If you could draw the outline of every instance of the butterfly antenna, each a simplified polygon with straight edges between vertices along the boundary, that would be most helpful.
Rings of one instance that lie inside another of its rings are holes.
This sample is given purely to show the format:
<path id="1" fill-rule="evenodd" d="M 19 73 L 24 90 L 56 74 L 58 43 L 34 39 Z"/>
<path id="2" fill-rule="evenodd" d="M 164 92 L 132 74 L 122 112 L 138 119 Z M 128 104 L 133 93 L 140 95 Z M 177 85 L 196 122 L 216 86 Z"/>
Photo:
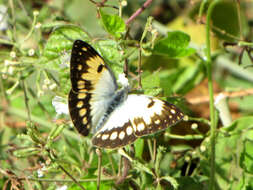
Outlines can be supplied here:
<path id="1" fill-rule="evenodd" d="M 97 148 L 96 151 L 97 156 L 98 154 L 98 170 L 97 185 L 97 190 L 101 189 L 100 188 L 101 175 L 101 171 L 102 157 L 101 149 Z"/>

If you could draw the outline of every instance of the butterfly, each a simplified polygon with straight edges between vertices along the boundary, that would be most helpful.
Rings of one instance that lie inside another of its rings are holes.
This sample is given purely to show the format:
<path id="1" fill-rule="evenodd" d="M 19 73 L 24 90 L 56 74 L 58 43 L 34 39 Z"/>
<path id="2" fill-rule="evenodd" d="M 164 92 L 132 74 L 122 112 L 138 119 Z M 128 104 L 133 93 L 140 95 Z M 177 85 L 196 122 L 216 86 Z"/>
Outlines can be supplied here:
<path id="1" fill-rule="evenodd" d="M 145 95 L 129 94 L 128 95 L 129 89 L 128 85 L 124 85 L 119 90 L 114 74 L 102 58 L 92 46 L 85 42 L 77 39 L 73 44 L 70 63 L 70 76 L 72 87 L 69 93 L 68 101 L 69 111 L 72 121 L 78 132 L 85 136 L 89 134 L 90 130 L 93 133 L 92 144 L 97 147 L 114 149 L 115 148 L 119 148 L 132 143 L 139 137 L 154 133 L 165 129 L 169 126 L 175 124 L 183 118 L 184 114 L 174 105 L 154 97 Z"/>

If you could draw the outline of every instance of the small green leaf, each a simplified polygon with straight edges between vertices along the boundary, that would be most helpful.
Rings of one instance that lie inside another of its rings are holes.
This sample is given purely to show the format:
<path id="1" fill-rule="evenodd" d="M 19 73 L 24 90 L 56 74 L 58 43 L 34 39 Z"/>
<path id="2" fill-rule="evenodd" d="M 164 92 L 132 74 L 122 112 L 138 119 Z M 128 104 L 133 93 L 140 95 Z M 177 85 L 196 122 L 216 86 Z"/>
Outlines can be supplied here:
<path id="1" fill-rule="evenodd" d="M 38 154 L 40 151 L 38 148 L 32 147 L 28 147 L 30 148 L 25 148 L 17 150 L 16 150 L 12 153 L 17 157 L 26 157 Z"/>
<path id="2" fill-rule="evenodd" d="M 112 69 L 117 79 L 118 75 L 118 74 L 122 73 L 122 69 L 124 64 L 122 57 L 122 55 L 119 51 L 119 49 L 118 45 L 115 41 L 111 40 L 104 40 L 98 42 L 98 49 L 101 54 L 102 57 L 106 60 L 107 64 L 109 64 L 111 69 Z"/>
<path id="3" fill-rule="evenodd" d="M 192 65 L 180 70 L 180 72 L 178 76 L 177 75 L 177 79 L 174 83 L 172 89 L 173 92 L 176 92 L 182 94 L 186 93 L 189 91 L 202 81 L 204 77 L 204 71 L 203 64 L 194 64 L 196 65 Z"/>
<path id="4" fill-rule="evenodd" d="M 135 150 L 135 157 L 141 159 L 142 159 L 142 156 L 144 148 L 144 139 L 142 138 L 140 138 L 136 140 L 134 144 Z"/>
<path id="5" fill-rule="evenodd" d="M 241 179 L 242 177 L 241 173 L 244 173 L 245 178 L 247 178 L 247 172 L 251 172 L 252 175 L 253 168 L 253 164 L 249 162 L 252 161 L 252 153 L 253 149 L 252 145 L 253 133 L 252 127 L 253 127 L 253 116 L 248 116 L 246 117 L 242 117 L 236 120 L 229 126 L 223 127 L 221 132 L 217 135 L 216 142 L 216 165 L 218 169 L 216 171 L 216 181 L 220 188 L 221 189 L 226 189 L 230 184 L 231 188 L 229 189 L 235 189 L 234 187 L 238 185 L 239 181 L 234 179 Z M 200 159 L 200 167 L 204 175 L 209 176 L 210 174 L 210 168 L 208 165 L 208 159 Z M 201 147 L 210 147 L 210 140 L 203 140 Z M 202 156 L 205 156 L 206 158 L 210 158 L 209 151 L 204 151 L 206 152 L 201 152 Z M 238 167 L 238 160 L 240 160 L 240 166 L 243 168 Z M 252 142 L 246 142 L 250 140 Z"/>
<path id="6" fill-rule="evenodd" d="M 180 190 L 186 190 L 184 189 L 191 190 L 197 190 L 197 189 L 199 190 L 204 189 L 203 184 L 200 182 L 198 181 L 201 181 L 193 177 L 185 177 L 187 176 L 178 178 L 177 179 L 176 183 L 178 184 L 178 185 L 177 189 Z M 170 180 L 172 181 L 170 181 L 173 186 L 172 182 L 174 181 L 168 178 L 166 179 Z"/>
<path id="7" fill-rule="evenodd" d="M 121 36 L 121 33 L 125 32 L 125 28 L 126 28 L 124 21 L 119 16 L 115 15 L 111 15 L 107 14 L 100 10 L 101 19 L 104 27 L 106 31 L 115 37 L 118 38 Z"/>
<path id="8" fill-rule="evenodd" d="M 156 96 L 161 93 L 162 89 L 160 87 L 160 79 L 157 73 L 153 73 L 153 74 L 148 73 L 147 76 L 143 77 L 142 80 L 142 86 L 144 90 L 144 94 L 150 95 L 152 96 Z"/>
<path id="9" fill-rule="evenodd" d="M 54 69 L 56 70 L 60 69 L 59 65 L 62 63 L 67 64 L 69 63 L 67 63 L 70 58 L 70 51 L 72 47 L 74 40 L 79 39 L 86 40 L 86 42 L 88 38 L 86 33 L 80 28 L 76 26 L 66 25 L 67 26 L 63 26 L 56 28 L 50 36 L 44 49 L 42 59 L 41 57 L 40 63 L 44 65 L 44 68 Z M 67 58 L 66 57 L 66 52 L 69 52 Z M 66 63 L 63 62 L 66 61 Z"/>
<path id="10" fill-rule="evenodd" d="M 155 162 L 155 170 L 156 174 L 160 175 L 160 167 L 161 161 L 163 157 L 164 152 L 165 154 L 166 148 L 165 147 L 159 146 L 157 152 L 157 154 Z"/>
<path id="11" fill-rule="evenodd" d="M 42 138 L 40 133 L 37 128 L 34 124 L 35 123 L 29 122 L 27 122 L 27 135 L 29 135 L 29 136 L 34 142 L 39 144 L 43 144 L 45 143 L 43 138 Z"/>
<path id="12" fill-rule="evenodd" d="M 133 160 L 133 163 L 132 161 L 134 168 L 135 168 L 140 171 L 143 171 L 153 176 L 154 175 L 151 169 L 147 167 L 143 164 L 135 160 Z"/>
<path id="13" fill-rule="evenodd" d="M 61 133 L 65 126 L 66 125 L 56 125 L 50 132 L 49 136 L 48 137 L 49 140 L 53 140 L 54 139 Z"/>
<path id="14" fill-rule="evenodd" d="M 244 143 L 244 148 L 242 154 L 241 152 L 240 162 L 240 166 L 246 171 L 252 174 L 253 174 L 253 161 L 252 163 L 253 157 L 253 142 L 248 140 L 247 139 Z"/>
<path id="15" fill-rule="evenodd" d="M 173 32 L 169 32 L 167 37 L 162 39 L 156 43 L 153 52 L 156 54 L 167 56 L 171 58 L 177 58 L 191 55 L 191 54 L 195 53 L 195 49 L 188 47 L 190 40 L 190 36 L 187 34 L 183 32 L 179 31 L 175 31 Z"/>
<path id="16" fill-rule="evenodd" d="M 161 178 L 167 181 L 172 185 L 175 190 L 177 190 L 179 185 L 176 180 L 176 179 L 173 178 L 169 176 L 165 176 Z"/>

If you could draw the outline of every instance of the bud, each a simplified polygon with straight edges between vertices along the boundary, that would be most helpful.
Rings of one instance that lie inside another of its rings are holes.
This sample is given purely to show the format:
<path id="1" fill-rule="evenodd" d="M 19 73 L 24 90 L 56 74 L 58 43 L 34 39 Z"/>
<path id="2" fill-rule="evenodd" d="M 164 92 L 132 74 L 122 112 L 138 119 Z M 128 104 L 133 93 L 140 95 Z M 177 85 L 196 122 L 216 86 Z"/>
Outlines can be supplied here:
<path id="1" fill-rule="evenodd" d="M 39 14 L 39 12 L 40 11 L 37 10 L 33 11 L 33 15 L 36 16 L 40 15 Z"/>
<path id="2" fill-rule="evenodd" d="M 39 29 L 41 27 L 41 23 L 39 21 L 35 26 L 36 29 Z"/>
<path id="3" fill-rule="evenodd" d="M 10 53 L 10 57 L 15 58 L 16 58 L 16 52 L 12 51 Z"/>
<path id="4" fill-rule="evenodd" d="M 128 1 L 124 0 L 121 2 L 121 6 L 123 7 L 127 6 L 127 2 Z"/>
<path id="5" fill-rule="evenodd" d="M 35 52 L 34 49 L 30 48 L 32 49 L 29 49 L 28 54 L 29 56 L 33 56 Z"/>

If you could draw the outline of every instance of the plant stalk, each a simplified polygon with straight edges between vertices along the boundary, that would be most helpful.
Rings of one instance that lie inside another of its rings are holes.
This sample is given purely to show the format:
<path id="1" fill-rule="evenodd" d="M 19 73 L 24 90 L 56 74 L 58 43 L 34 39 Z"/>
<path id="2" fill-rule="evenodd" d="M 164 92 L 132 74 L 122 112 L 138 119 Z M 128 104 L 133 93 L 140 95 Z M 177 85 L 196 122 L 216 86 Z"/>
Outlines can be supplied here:
<path id="1" fill-rule="evenodd" d="M 216 138 L 215 140 L 216 133 L 215 135 L 216 129 L 215 117 L 214 98 L 213 88 L 212 71 L 212 66 L 211 53 L 210 34 L 210 27 L 211 15 L 213 10 L 215 6 L 219 1 L 220 0 L 215 0 L 211 2 L 208 8 L 207 14 L 206 27 L 206 47 L 207 45 L 206 52 L 207 57 L 206 64 L 207 73 L 208 81 L 209 101 L 210 116 L 211 124 L 211 150 L 210 167 L 211 165 L 210 177 L 209 190 L 214 190 L 215 188 L 215 146 Z"/>

